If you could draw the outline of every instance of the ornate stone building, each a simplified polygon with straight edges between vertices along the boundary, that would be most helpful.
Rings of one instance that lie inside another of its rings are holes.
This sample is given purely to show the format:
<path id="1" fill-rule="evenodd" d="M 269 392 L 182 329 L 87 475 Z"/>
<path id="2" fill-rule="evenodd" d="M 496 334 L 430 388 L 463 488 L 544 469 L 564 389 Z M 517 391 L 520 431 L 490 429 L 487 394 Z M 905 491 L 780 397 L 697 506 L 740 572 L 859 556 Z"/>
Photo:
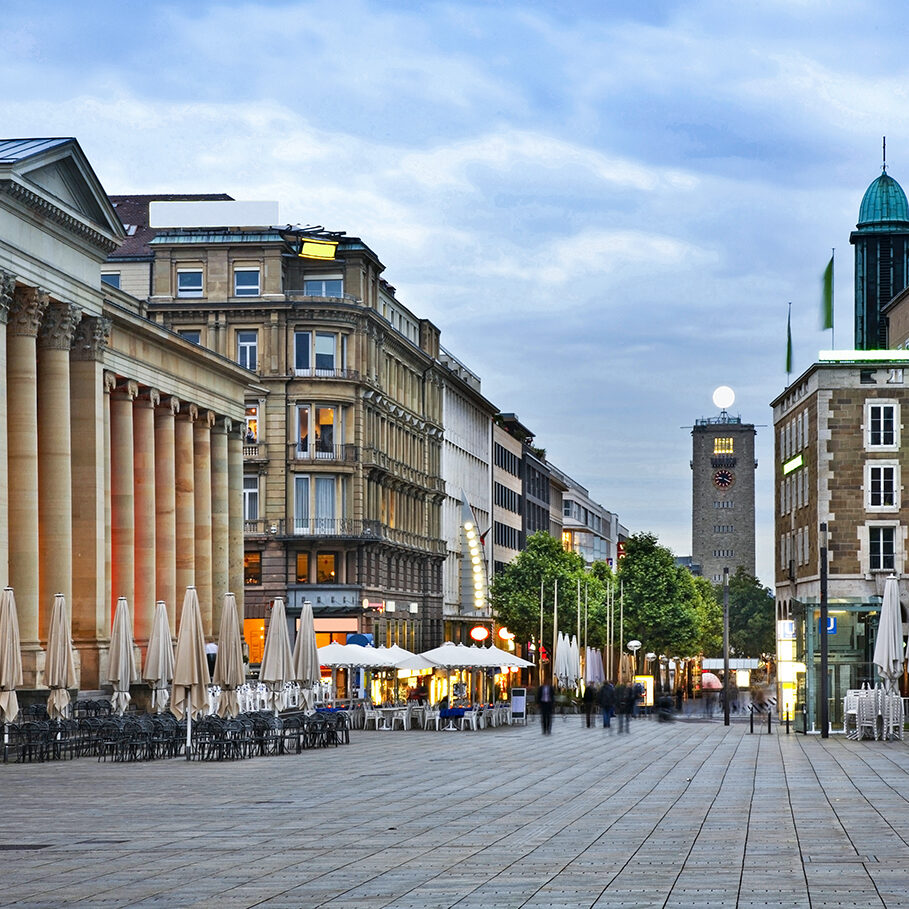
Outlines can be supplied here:
<path id="1" fill-rule="evenodd" d="M 286 599 L 289 621 L 293 624 L 305 599 L 312 603 L 320 644 L 353 633 L 373 634 L 377 643 L 424 649 L 442 641 L 442 566 L 446 551 L 439 520 L 444 488 L 441 477 L 442 403 L 438 329 L 407 311 L 381 276 L 384 266 L 361 239 L 317 231 L 282 230 L 248 223 L 248 207 L 223 201 L 214 223 L 237 226 L 158 229 L 148 245 L 153 252 L 149 314 L 160 325 L 245 367 L 252 381 L 246 402 L 247 430 L 243 448 L 244 477 L 246 632 L 254 663 L 271 602 L 279 595 Z M 177 220 L 195 223 L 189 207 Z"/>
<path id="2" fill-rule="evenodd" d="M 18 608 L 26 687 L 43 688 L 44 648 L 54 593 L 65 593 L 81 668 L 81 688 L 96 688 L 106 680 L 111 618 L 117 596 L 126 596 L 133 611 L 137 644 L 147 640 L 156 600 L 166 601 L 173 629 L 176 605 L 185 586 L 196 583 L 209 635 L 217 620 L 220 597 L 232 587 L 242 599 L 241 499 L 243 399 L 249 375 L 234 364 L 175 336 L 146 318 L 143 303 L 101 282 L 101 263 L 124 239 L 124 229 L 75 139 L 0 140 L 0 413 L 6 432 L 0 434 L 0 580 L 14 588 Z"/>

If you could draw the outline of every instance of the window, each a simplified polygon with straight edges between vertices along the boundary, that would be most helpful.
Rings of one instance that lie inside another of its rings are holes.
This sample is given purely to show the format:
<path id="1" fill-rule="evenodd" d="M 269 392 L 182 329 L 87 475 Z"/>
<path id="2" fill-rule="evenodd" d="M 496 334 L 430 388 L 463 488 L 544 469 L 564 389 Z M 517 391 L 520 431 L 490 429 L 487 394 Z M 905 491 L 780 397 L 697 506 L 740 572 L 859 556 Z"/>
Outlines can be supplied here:
<path id="1" fill-rule="evenodd" d="M 260 272 L 258 268 L 251 269 L 235 269 L 234 274 L 234 296 L 258 296 L 260 293 Z"/>
<path id="2" fill-rule="evenodd" d="M 201 331 L 197 329 L 182 329 L 177 332 L 181 337 L 190 342 L 198 345 L 201 341 Z"/>
<path id="3" fill-rule="evenodd" d="M 331 332 L 294 331 L 294 373 L 299 376 L 320 375 L 334 375 L 337 370 L 346 368 L 346 336 Z"/>
<path id="4" fill-rule="evenodd" d="M 244 476 L 243 483 L 243 496 L 244 520 L 250 522 L 259 520 L 259 507 L 258 509 L 259 500 L 258 475 Z"/>
<path id="5" fill-rule="evenodd" d="M 897 405 L 892 403 L 868 402 L 866 406 L 867 447 L 872 448 L 888 448 L 895 449 L 899 444 L 899 433 Z"/>
<path id="6" fill-rule="evenodd" d="M 871 571 L 892 571 L 895 567 L 894 547 L 895 531 L 894 526 L 871 526 L 869 530 L 869 551 L 870 557 L 869 566 Z"/>
<path id="7" fill-rule="evenodd" d="M 198 270 L 180 270 L 177 274 L 177 297 L 202 297 L 203 293 L 203 273 L 201 269 Z"/>
<path id="8" fill-rule="evenodd" d="M 258 424 L 259 408 L 257 404 L 246 405 L 246 423 L 245 444 L 250 445 L 257 444 L 259 440 Z"/>
<path id="9" fill-rule="evenodd" d="M 888 465 L 870 464 L 865 466 L 867 471 L 866 486 L 868 493 L 868 507 L 873 508 L 885 508 L 897 506 L 896 491 L 896 473 L 897 469 L 895 465 Z"/>
<path id="10" fill-rule="evenodd" d="M 333 553 L 318 553 L 316 557 L 316 583 L 321 584 L 327 584 L 338 583 L 336 570 L 337 564 L 337 554 Z"/>
<path id="11" fill-rule="evenodd" d="M 121 285 L 121 277 L 119 272 L 114 273 L 105 273 L 101 274 L 101 282 L 116 289 L 120 289 Z"/>
<path id="12" fill-rule="evenodd" d="M 733 454 L 733 437 L 718 437 L 714 439 L 714 454 Z"/>
<path id="13" fill-rule="evenodd" d="M 257 370 L 257 331 L 237 331 L 237 349 L 238 363 L 243 367 L 251 371 Z"/>
<path id="14" fill-rule="evenodd" d="M 336 440 L 342 438 L 340 422 L 340 408 L 330 405 L 301 404 L 297 406 L 297 434 L 296 457 L 300 459 L 315 457 L 332 459 L 339 456 L 339 444 Z"/>
<path id="15" fill-rule="evenodd" d="M 308 296 L 331 297 L 340 297 L 343 293 L 343 278 L 336 276 L 327 276 L 317 278 L 313 277 L 304 279 L 304 295 Z"/>
<path id="16" fill-rule="evenodd" d="M 335 367 L 335 352 L 337 335 L 333 333 L 329 333 L 317 332 L 315 336 L 315 366 L 317 373 L 320 371 L 334 371 Z"/>
<path id="17" fill-rule="evenodd" d="M 261 552 L 255 551 L 248 551 L 244 553 L 244 585 L 261 585 Z"/>
<path id="18" fill-rule="evenodd" d="M 327 533 L 336 533 L 338 524 L 336 519 L 337 487 L 337 478 L 333 476 L 319 476 L 312 478 L 308 476 L 295 476 L 294 481 L 294 529 L 296 534 Z"/>
<path id="19" fill-rule="evenodd" d="M 310 561 L 308 552 L 298 552 L 296 555 L 296 583 L 301 584 L 309 583 L 309 567 Z"/>

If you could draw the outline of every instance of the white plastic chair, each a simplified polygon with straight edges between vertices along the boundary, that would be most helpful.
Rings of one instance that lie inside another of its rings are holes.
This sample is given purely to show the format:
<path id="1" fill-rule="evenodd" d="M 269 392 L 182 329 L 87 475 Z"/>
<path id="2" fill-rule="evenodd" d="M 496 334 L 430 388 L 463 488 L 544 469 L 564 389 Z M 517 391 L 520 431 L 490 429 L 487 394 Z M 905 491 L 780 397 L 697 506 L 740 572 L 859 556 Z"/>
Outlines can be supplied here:
<path id="1" fill-rule="evenodd" d="M 425 730 L 430 728 L 430 726 L 434 726 L 435 731 L 439 731 L 441 727 L 440 709 L 437 707 L 431 707 L 428 705 L 424 707 L 423 728 Z"/>
<path id="2" fill-rule="evenodd" d="M 469 729 L 475 732 L 478 728 L 478 719 L 477 715 L 478 711 L 474 709 L 475 710 L 466 710 L 461 718 L 460 729 L 463 731 Z"/>
<path id="3" fill-rule="evenodd" d="M 391 726 L 392 730 L 396 728 L 396 724 L 400 723 L 403 730 L 410 730 L 412 723 L 412 706 L 408 704 L 408 705 L 404 710 L 393 714 L 391 720 Z"/>
<path id="4" fill-rule="evenodd" d="M 363 729 L 367 730 L 371 721 L 375 730 L 379 729 L 380 713 L 370 705 L 364 704 L 363 711 L 364 711 L 363 724 Z"/>

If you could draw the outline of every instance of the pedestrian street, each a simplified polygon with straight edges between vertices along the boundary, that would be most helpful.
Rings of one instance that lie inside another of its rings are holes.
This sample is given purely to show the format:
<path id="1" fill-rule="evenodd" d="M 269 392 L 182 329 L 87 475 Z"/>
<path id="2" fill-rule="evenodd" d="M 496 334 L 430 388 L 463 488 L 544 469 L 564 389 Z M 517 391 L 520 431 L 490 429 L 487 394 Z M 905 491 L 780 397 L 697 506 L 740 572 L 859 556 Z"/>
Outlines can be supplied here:
<path id="1" fill-rule="evenodd" d="M 750 735 L 747 723 L 694 719 L 666 723 L 637 718 L 627 735 L 585 728 L 583 716 L 554 717 L 552 735 L 543 737 L 538 724 L 461 732 L 352 732 L 350 746 L 234 762 L 100 763 L 93 759 L 0 766 L 0 851 L 4 853 L 0 905 L 20 907 L 191 907 L 205 909 L 332 907 L 339 909 L 450 907 L 481 909 L 504 907 L 909 907 L 909 749 L 901 742 L 850 741 L 841 735 L 824 740 L 762 727 Z"/>

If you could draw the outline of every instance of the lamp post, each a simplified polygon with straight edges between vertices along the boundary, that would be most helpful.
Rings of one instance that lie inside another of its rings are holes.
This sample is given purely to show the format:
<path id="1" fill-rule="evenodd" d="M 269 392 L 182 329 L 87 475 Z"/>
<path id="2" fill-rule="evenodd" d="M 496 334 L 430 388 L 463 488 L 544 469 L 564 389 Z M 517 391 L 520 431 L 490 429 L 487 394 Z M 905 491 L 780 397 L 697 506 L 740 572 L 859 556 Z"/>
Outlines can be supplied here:
<path id="1" fill-rule="evenodd" d="M 633 675 L 637 675 L 637 667 L 636 654 L 643 644 L 637 640 L 632 640 L 627 643 L 628 650 L 632 652 L 634 662 L 633 671 Z"/>
<path id="2" fill-rule="evenodd" d="M 827 570 L 828 566 L 827 533 L 827 525 L 824 521 L 820 526 L 820 619 L 819 623 L 820 643 L 820 712 L 821 738 L 829 738 L 828 667 L 828 585 Z"/>
<path id="3" fill-rule="evenodd" d="M 724 726 L 730 726 L 730 709 L 729 670 L 729 566 L 723 568 L 723 614 L 724 618 L 723 635 L 724 684 L 725 689 L 724 704 Z"/>

